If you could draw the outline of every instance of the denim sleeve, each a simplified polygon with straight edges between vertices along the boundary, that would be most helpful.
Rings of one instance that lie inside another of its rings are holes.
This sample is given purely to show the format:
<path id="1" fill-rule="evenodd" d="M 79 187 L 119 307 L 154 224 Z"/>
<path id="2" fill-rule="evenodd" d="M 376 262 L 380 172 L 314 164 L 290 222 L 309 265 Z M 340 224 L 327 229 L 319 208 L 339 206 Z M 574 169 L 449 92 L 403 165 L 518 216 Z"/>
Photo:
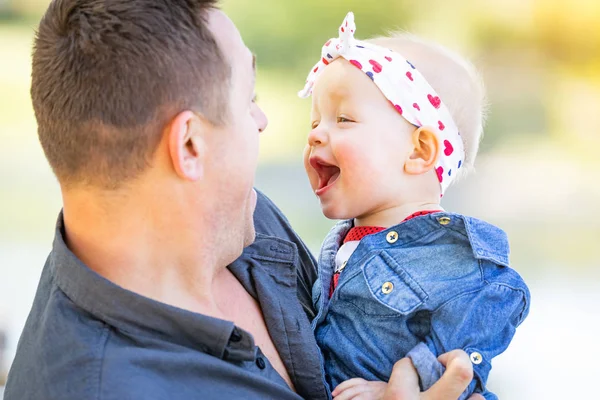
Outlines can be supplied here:
<path id="1" fill-rule="evenodd" d="M 419 374 L 423 391 L 429 389 L 443 374 L 444 368 L 437 359 L 439 355 L 455 349 L 463 349 L 470 357 L 473 365 L 474 379 L 458 400 L 464 400 L 474 393 L 480 393 L 487 399 L 498 399 L 493 393 L 486 391 L 485 385 L 490 371 L 492 358 L 500 354 L 507 348 L 515 333 L 516 328 L 527 315 L 529 308 L 529 293 L 526 288 L 515 288 L 500 284 L 487 284 L 482 290 L 461 295 L 447 302 L 431 314 L 431 331 L 426 340 L 413 348 L 408 354 Z"/>

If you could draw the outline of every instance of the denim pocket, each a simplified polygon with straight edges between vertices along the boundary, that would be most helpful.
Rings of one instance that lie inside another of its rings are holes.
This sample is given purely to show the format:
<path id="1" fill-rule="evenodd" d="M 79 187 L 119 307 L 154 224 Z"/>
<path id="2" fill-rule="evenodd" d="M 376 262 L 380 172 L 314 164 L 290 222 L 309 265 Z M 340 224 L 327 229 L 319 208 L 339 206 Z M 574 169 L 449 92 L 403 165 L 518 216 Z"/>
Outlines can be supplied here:
<path id="1" fill-rule="evenodd" d="M 382 252 L 365 261 L 362 273 L 357 274 L 349 279 L 340 289 L 340 300 L 350 303 L 367 315 L 389 317 L 400 315 L 406 315 L 415 311 L 424 303 L 428 295 L 414 278 L 393 258 L 387 252 Z"/>

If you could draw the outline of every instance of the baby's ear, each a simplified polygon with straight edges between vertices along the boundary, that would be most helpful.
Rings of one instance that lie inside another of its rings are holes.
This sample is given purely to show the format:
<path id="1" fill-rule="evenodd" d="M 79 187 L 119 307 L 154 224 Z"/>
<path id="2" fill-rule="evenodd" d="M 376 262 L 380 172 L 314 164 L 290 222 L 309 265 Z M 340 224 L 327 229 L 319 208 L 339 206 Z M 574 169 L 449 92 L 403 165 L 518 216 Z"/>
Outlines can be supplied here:
<path id="1" fill-rule="evenodd" d="M 412 135 L 412 139 L 414 150 L 405 164 L 405 173 L 413 175 L 417 175 L 425 173 L 433 169 L 438 161 L 439 153 L 439 140 L 433 129 L 428 127 L 421 127 L 414 131 Z"/>

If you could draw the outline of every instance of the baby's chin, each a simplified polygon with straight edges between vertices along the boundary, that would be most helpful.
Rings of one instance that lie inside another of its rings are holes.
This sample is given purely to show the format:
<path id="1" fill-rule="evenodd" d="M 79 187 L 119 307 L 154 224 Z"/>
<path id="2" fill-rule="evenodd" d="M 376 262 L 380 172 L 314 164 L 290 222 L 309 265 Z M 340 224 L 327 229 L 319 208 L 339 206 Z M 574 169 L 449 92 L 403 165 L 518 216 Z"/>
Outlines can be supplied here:
<path id="1" fill-rule="evenodd" d="M 321 201 L 321 206 L 323 215 L 327 218 L 333 220 L 342 220 L 351 219 L 355 217 L 355 216 L 347 210 L 340 208 L 338 204 L 324 204 Z"/>

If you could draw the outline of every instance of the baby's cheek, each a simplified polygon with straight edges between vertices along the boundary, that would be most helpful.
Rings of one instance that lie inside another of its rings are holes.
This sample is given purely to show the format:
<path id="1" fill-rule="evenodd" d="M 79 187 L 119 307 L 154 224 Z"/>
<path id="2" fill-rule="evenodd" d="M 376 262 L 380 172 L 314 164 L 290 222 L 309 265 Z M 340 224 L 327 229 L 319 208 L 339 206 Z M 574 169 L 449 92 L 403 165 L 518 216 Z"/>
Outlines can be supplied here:
<path id="1" fill-rule="evenodd" d="M 363 143 L 361 144 L 351 143 L 349 142 L 341 144 L 337 147 L 335 156 L 338 163 L 342 168 L 348 172 L 352 171 L 353 174 L 359 172 L 364 171 L 364 173 L 368 175 L 373 164 L 373 160 L 376 160 L 376 155 L 371 153 L 369 146 Z"/>
<path id="2" fill-rule="evenodd" d="M 335 157 L 337 160 L 337 162 L 341 164 L 342 162 L 346 164 L 351 163 L 355 164 L 357 163 L 364 164 L 367 159 L 371 156 L 368 144 L 363 141 L 359 143 L 349 140 L 344 142 L 340 141 L 336 147 L 335 152 Z"/>

